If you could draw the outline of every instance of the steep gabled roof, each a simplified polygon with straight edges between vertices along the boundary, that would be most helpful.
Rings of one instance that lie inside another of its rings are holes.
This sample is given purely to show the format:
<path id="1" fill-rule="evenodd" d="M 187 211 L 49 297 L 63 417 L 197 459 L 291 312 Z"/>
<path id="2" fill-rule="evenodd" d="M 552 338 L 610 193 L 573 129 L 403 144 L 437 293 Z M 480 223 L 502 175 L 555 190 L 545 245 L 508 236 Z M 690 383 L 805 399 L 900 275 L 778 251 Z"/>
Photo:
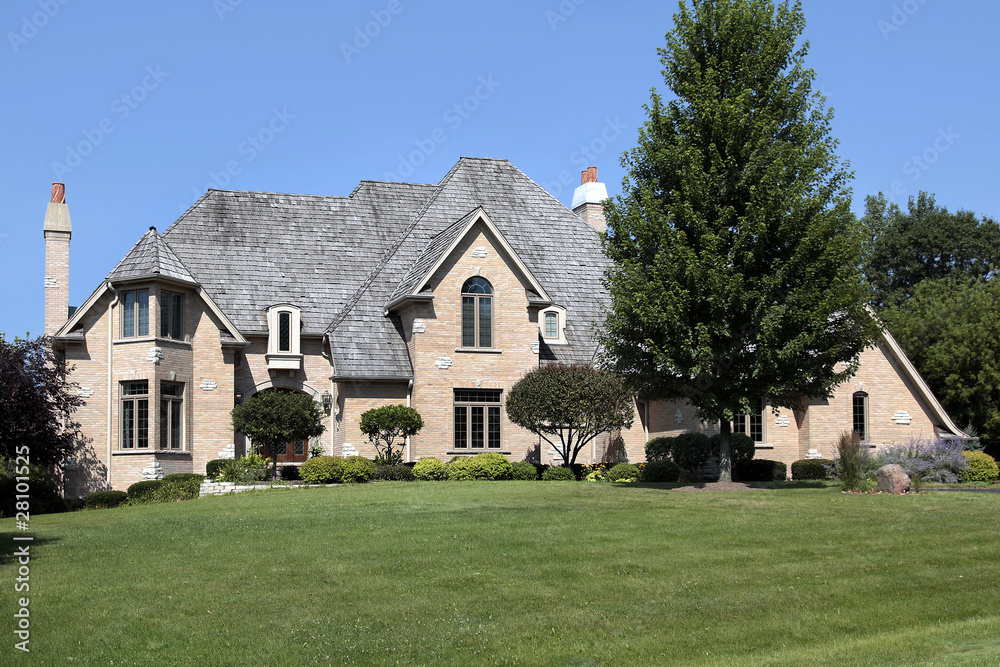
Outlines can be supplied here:
<path id="1" fill-rule="evenodd" d="M 109 274 L 106 279 L 113 283 L 125 281 L 159 277 L 167 278 L 197 285 L 196 280 L 163 238 L 153 226 L 149 229 Z"/>

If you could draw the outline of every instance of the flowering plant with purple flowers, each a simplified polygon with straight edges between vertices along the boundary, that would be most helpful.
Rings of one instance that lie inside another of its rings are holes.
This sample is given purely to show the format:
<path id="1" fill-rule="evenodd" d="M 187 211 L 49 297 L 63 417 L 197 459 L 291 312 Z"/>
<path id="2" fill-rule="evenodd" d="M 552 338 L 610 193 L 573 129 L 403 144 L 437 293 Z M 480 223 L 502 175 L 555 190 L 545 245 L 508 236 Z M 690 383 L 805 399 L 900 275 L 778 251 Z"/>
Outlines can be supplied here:
<path id="1" fill-rule="evenodd" d="M 876 468 L 889 464 L 899 464 L 911 478 L 918 477 L 925 481 L 931 481 L 945 483 L 956 483 L 962 481 L 964 472 L 968 469 L 968 459 L 963 455 L 964 443 L 957 440 L 948 440 L 940 438 L 933 440 L 912 438 L 903 443 L 893 443 L 876 454 Z"/>

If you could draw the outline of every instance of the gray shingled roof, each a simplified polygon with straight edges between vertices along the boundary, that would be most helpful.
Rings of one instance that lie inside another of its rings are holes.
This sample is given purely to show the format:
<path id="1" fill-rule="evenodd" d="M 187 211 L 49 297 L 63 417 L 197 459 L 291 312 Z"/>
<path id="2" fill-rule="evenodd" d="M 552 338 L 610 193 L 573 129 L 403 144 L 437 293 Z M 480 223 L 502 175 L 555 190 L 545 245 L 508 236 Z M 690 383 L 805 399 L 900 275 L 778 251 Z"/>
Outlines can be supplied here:
<path id="1" fill-rule="evenodd" d="M 478 208 L 464 216 L 447 228 L 431 238 L 421 252 L 416 260 L 392 293 L 388 298 L 387 303 L 400 296 L 408 294 L 416 287 L 443 254 L 452 245 L 467 226 L 479 209 Z"/>
<path id="2" fill-rule="evenodd" d="M 198 283 L 171 248 L 152 226 L 107 276 L 107 280 L 114 282 L 158 276 L 193 283 Z"/>
<path id="3" fill-rule="evenodd" d="M 300 308 L 305 332 L 330 334 L 335 376 L 358 378 L 412 378 L 412 368 L 398 318 L 384 315 L 384 304 L 394 295 L 412 286 L 461 230 L 469 214 L 481 206 L 556 304 L 567 308 L 567 337 L 571 345 L 547 349 L 543 360 L 590 362 L 595 351 L 591 327 L 599 316 L 599 302 L 605 295 L 600 279 L 608 260 L 602 255 L 598 233 L 505 160 L 462 158 L 437 186 L 364 181 L 347 197 L 211 190 L 161 236 L 151 232 L 153 245 L 173 252 L 179 266 L 190 274 L 243 334 L 266 331 L 266 308 L 288 302 Z M 130 257 L 147 240 L 148 233 L 114 270 L 132 271 Z"/>

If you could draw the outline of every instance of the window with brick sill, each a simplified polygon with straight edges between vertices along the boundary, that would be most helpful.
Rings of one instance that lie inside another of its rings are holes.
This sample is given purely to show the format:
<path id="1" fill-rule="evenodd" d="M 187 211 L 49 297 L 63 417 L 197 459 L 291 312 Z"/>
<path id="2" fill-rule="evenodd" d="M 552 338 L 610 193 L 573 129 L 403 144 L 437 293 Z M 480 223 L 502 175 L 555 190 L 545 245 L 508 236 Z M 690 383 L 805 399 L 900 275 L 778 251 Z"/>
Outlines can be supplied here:
<path id="1" fill-rule="evenodd" d="M 121 396 L 120 405 L 120 431 L 119 450 L 125 451 L 152 450 L 151 444 L 159 445 L 154 449 L 181 451 L 184 449 L 183 384 L 174 382 L 163 382 L 160 386 L 159 412 L 153 415 L 150 411 L 149 380 L 123 381 L 120 387 Z M 151 439 L 150 431 L 151 423 L 158 423 L 158 440 Z"/>
<path id="2" fill-rule="evenodd" d="M 500 450 L 502 441 L 501 390 L 466 389 L 454 391 L 454 446 L 455 450 L 477 451 Z"/>
<path id="3" fill-rule="evenodd" d="M 149 289 L 125 291 L 121 295 L 121 334 L 122 338 L 144 337 L 149 336 Z"/>
<path id="4" fill-rule="evenodd" d="M 476 276 L 466 281 L 462 289 L 462 332 L 461 347 L 465 349 L 493 347 L 493 302 L 494 292 L 490 283 L 481 277 Z"/>

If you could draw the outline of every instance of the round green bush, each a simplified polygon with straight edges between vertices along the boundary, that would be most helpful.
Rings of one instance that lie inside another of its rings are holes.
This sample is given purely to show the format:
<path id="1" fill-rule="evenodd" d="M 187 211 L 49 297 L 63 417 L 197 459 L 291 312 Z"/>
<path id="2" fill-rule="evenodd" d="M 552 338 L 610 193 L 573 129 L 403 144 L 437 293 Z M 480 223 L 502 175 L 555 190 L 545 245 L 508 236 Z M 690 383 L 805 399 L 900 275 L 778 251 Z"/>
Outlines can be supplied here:
<path id="1" fill-rule="evenodd" d="M 403 464 L 393 465 L 382 465 L 376 464 L 376 470 L 375 479 L 381 481 L 414 481 L 416 478 L 411 467 Z"/>
<path id="2" fill-rule="evenodd" d="M 208 478 L 215 479 L 222 471 L 225 466 L 231 459 L 211 459 L 206 464 L 206 475 Z"/>
<path id="3" fill-rule="evenodd" d="M 482 452 L 472 458 L 469 465 L 469 470 L 473 479 L 487 481 L 508 480 L 512 478 L 512 464 L 506 457 L 497 452 Z"/>
<path id="4" fill-rule="evenodd" d="M 754 459 L 756 460 L 745 461 L 735 468 L 736 478 L 740 481 L 761 481 L 765 482 L 774 481 L 785 481 L 787 473 L 787 467 L 785 463 L 781 462 L 763 459 Z"/>
<path id="5" fill-rule="evenodd" d="M 645 446 L 645 456 L 647 462 L 665 460 L 669 459 L 671 456 L 674 438 L 668 437 L 657 437 L 648 441 Z"/>
<path id="6" fill-rule="evenodd" d="M 793 480 L 822 480 L 827 479 L 828 475 L 827 471 L 829 466 L 833 465 L 833 461 L 826 459 L 801 459 L 792 463 L 791 470 Z"/>
<path id="7" fill-rule="evenodd" d="M 471 472 L 470 467 L 472 459 L 467 457 L 455 457 L 447 464 L 448 479 L 451 481 L 464 481 L 474 479 Z"/>
<path id="8" fill-rule="evenodd" d="M 343 457 L 325 456 L 319 456 L 308 459 L 300 466 L 299 473 L 302 480 L 310 484 L 327 484 L 339 482 L 343 479 L 343 471 L 344 461 Z"/>
<path id="9" fill-rule="evenodd" d="M 178 482 L 193 481 L 198 481 L 199 483 L 205 480 L 205 476 L 194 473 L 174 473 L 161 478 L 164 483 Z"/>
<path id="10" fill-rule="evenodd" d="M 415 477 L 420 480 L 433 481 L 448 480 L 448 468 L 445 463 L 434 457 L 422 457 L 413 467 L 413 472 Z"/>
<path id="11" fill-rule="evenodd" d="M 376 473 L 376 465 L 372 460 L 358 456 L 344 458 L 343 465 L 343 476 L 342 480 L 346 483 L 365 483 L 373 480 Z"/>
<path id="12" fill-rule="evenodd" d="M 109 490 L 107 491 L 98 491 L 90 494 L 84 498 L 84 506 L 88 508 L 99 509 L 116 507 L 125 501 L 128 496 L 125 491 Z"/>
<path id="13" fill-rule="evenodd" d="M 534 463 L 527 461 L 520 461 L 512 463 L 512 480 L 533 481 L 538 479 L 538 470 Z"/>
<path id="14" fill-rule="evenodd" d="M 608 473 L 608 479 L 612 482 L 630 482 L 639 480 L 639 470 L 637 466 L 629 463 L 619 463 L 612 467 Z"/>
<path id="15" fill-rule="evenodd" d="M 552 466 L 545 470 L 542 475 L 542 480 L 547 481 L 576 481 L 576 476 L 570 468 L 563 466 Z"/>
<path id="16" fill-rule="evenodd" d="M 686 432 L 675 437 L 672 449 L 672 458 L 685 471 L 691 476 L 695 476 L 699 468 L 707 462 L 713 453 L 713 444 L 707 435 L 696 432 Z"/>
<path id="17" fill-rule="evenodd" d="M 673 482 L 677 482 L 682 471 L 679 465 L 669 460 L 648 461 L 643 468 L 640 477 L 641 481 L 654 483 Z"/>
<path id="18" fill-rule="evenodd" d="M 137 482 L 128 487 L 127 495 L 130 500 L 138 499 L 156 490 L 164 484 L 164 480 L 149 480 Z"/>
<path id="19" fill-rule="evenodd" d="M 968 470 L 963 472 L 963 481 L 990 482 L 1000 477 L 1000 468 L 994 458 L 982 451 L 965 451 L 963 454 L 967 460 L 968 466 Z"/>

